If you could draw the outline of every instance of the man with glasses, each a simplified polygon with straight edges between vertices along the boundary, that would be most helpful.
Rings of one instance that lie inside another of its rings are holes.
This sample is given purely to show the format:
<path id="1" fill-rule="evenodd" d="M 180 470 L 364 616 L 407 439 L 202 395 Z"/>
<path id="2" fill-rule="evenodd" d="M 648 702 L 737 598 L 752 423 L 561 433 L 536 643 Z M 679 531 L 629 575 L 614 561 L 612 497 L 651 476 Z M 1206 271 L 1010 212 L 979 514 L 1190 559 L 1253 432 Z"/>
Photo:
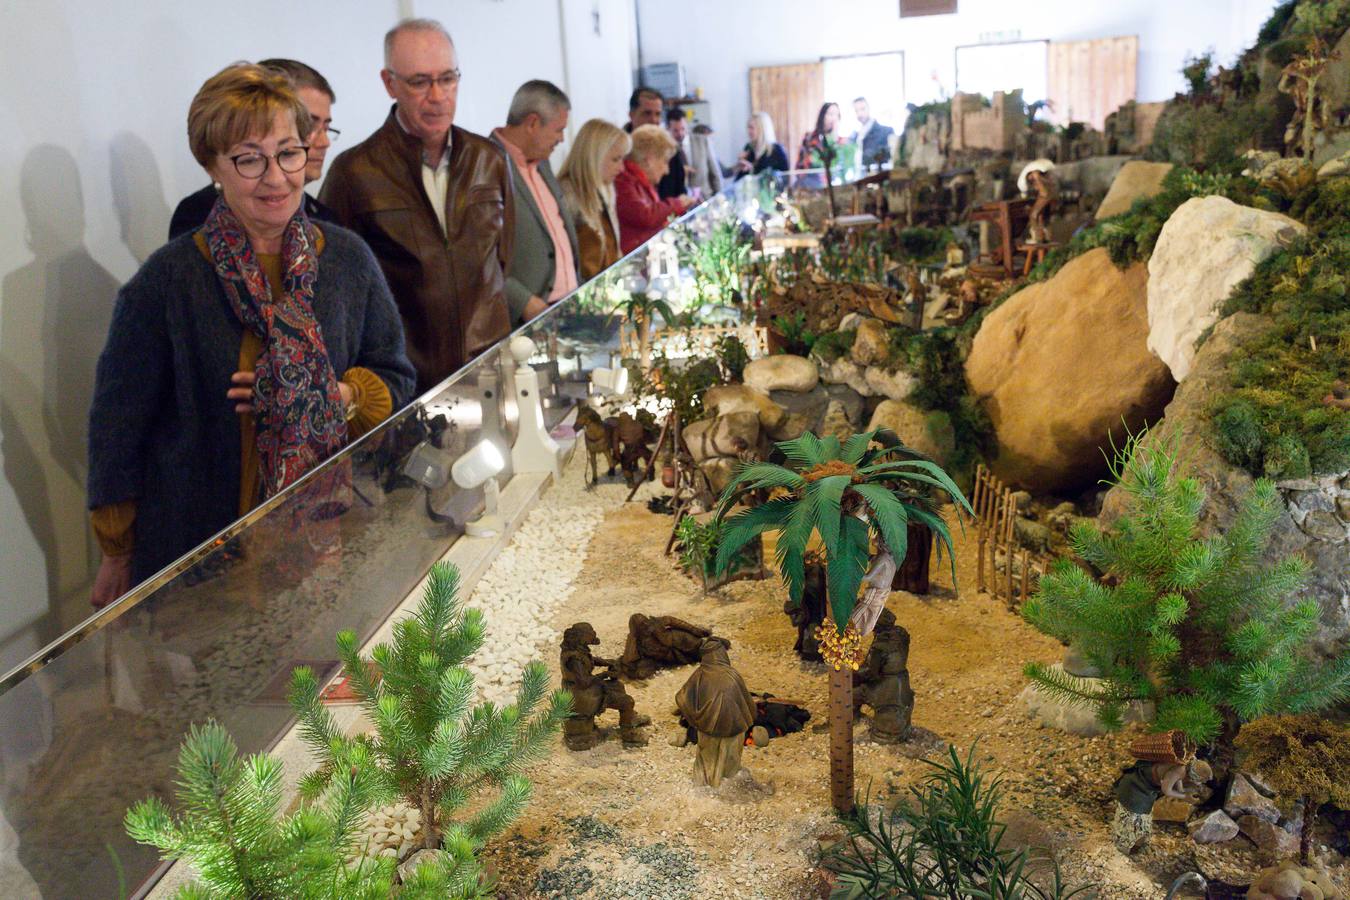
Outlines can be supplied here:
<path id="1" fill-rule="evenodd" d="M 505 293 L 505 272 L 510 265 L 514 218 L 510 175 L 504 153 L 489 141 L 454 125 L 460 74 L 454 44 L 442 24 L 427 18 L 401 21 L 385 36 L 382 81 L 395 104 L 384 124 L 362 143 L 338 156 L 319 195 L 333 210 L 339 223 L 361 234 L 373 251 L 389 283 L 404 322 L 408 355 L 418 372 L 418 392 L 425 392 L 510 332 L 511 321 Z"/>
<path id="2" fill-rule="evenodd" d="M 296 87 L 296 94 L 311 115 L 311 130 L 306 139 L 308 150 L 305 177 L 306 184 L 316 181 L 321 177 L 326 151 L 341 133 L 332 126 L 331 108 L 336 99 L 330 84 L 316 69 L 296 60 L 274 58 L 260 61 L 259 66 L 285 73 Z M 219 185 L 212 184 L 184 198 L 175 209 L 169 227 L 169 239 L 194 230 L 205 222 L 219 194 Z M 314 220 L 336 222 L 332 211 L 309 194 L 305 194 L 302 202 L 307 215 Z"/>

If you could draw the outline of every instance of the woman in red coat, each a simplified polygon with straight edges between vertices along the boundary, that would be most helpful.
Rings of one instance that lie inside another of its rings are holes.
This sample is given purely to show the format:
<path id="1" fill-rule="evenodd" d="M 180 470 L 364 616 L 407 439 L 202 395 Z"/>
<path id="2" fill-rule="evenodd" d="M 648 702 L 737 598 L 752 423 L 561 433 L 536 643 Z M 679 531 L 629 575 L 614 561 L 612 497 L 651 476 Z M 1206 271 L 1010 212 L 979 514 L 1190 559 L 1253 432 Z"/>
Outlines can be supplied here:
<path id="1" fill-rule="evenodd" d="M 664 200 L 660 198 L 655 186 L 666 173 L 671 159 L 678 148 L 673 138 L 658 125 L 645 125 L 632 130 L 632 149 L 624 165 L 624 169 L 615 180 L 616 207 L 620 228 L 621 252 L 625 255 L 648 240 L 665 226 L 672 216 L 680 215 L 692 203 L 686 195 Z"/>

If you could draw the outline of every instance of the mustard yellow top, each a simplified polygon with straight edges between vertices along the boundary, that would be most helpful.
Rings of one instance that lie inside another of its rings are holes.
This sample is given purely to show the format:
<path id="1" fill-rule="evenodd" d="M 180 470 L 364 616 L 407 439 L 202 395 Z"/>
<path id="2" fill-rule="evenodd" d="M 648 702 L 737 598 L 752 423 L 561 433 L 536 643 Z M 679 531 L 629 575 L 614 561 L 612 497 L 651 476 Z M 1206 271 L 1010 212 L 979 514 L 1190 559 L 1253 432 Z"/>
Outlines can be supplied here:
<path id="1" fill-rule="evenodd" d="M 352 391 L 356 414 L 347 423 L 350 440 L 359 437 L 372 429 L 392 413 L 392 398 L 387 386 L 377 374 L 366 368 L 352 367 L 343 374 L 341 379 Z M 135 500 L 129 500 L 94 508 L 90 515 L 92 527 L 104 556 L 121 556 L 131 553 L 134 545 Z M 239 515 L 245 515 L 260 502 L 260 471 L 255 438 L 256 421 L 253 414 L 240 414 L 241 444 L 241 473 Z M 263 348 L 262 339 L 250 329 L 244 328 L 237 371 L 252 371 Z M 279 298 L 283 282 L 281 254 L 257 254 L 259 264 L 267 278 L 274 300 Z M 195 239 L 200 250 L 209 258 L 209 250 L 202 235 L 199 231 Z M 323 240 L 321 232 L 315 244 L 316 253 L 322 252 Z"/>

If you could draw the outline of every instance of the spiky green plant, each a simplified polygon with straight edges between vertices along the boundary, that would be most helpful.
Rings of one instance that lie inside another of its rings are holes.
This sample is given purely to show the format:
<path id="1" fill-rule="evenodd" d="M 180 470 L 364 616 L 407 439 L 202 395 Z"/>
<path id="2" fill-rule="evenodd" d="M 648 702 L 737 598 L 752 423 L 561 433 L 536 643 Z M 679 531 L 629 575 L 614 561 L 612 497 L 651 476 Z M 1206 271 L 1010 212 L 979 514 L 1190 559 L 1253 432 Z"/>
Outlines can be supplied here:
<path id="1" fill-rule="evenodd" d="M 260 900 L 307 898 L 387 898 L 393 895 L 394 859 L 361 859 L 349 866 L 344 862 L 360 849 L 355 842 L 368 810 L 383 798 L 383 788 L 363 746 L 352 746 L 321 796 L 287 817 L 279 816 L 283 801 L 283 765 L 265 753 L 241 758 L 229 733 L 213 720 L 191 729 L 180 750 L 176 799 L 183 812 L 176 817 L 157 796 L 136 803 L 125 815 L 126 832 L 135 840 L 158 848 L 165 859 L 184 860 L 196 868 L 198 879 L 177 891 L 178 898 L 256 898 Z M 424 863 L 397 896 L 470 898 L 479 896 L 477 867 L 465 866 L 462 854 L 447 853 L 438 864 Z M 471 867 L 473 890 L 453 890 Z"/>
<path id="2" fill-rule="evenodd" d="M 302 666 L 293 673 L 291 697 L 304 737 L 321 759 L 321 767 L 301 781 L 302 797 L 320 795 L 343 770 L 343 760 L 355 752 L 367 753 L 384 790 L 420 810 L 424 848 L 467 842 L 476 847 L 508 826 L 523 811 L 532 790 L 523 769 L 546 753 L 550 739 L 571 710 L 571 695 L 561 690 L 548 695 L 549 677 L 542 662 L 527 665 L 515 702 L 501 709 L 487 701 L 471 707 L 474 681 L 464 664 L 483 644 L 486 626 L 479 610 L 463 610 L 457 598 L 459 574 L 453 564 L 441 563 L 433 567 L 423 596 L 414 614 L 395 623 L 393 643 L 375 646 L 368 661 L 360 655 L 356 634 L 345 630 L 337 639 L 344 670 L 373 726 L 371 733 L 345 738 L 319 699 L 319 687 L 312 671 Z M 454 819 L 475 796 L 489 789 L 497 793 L 462 824 Z"/>
<path id="3" fill-rule="evenodd" d="M 1200 744 L 1213 744 L 1220 759 L 1229 760 L 1239 723 L 1272 713 L 1311 711 L 1350 698 L 1350 654 L 1320 666 L 1305 654 L 1306 642 L 1318 625 L 1319 609 L 1314 599 L 1288 602 L 1304 581 L 1308 563 L 1296 556 L 1270 563 L 1263 558 L 1267 540 L 1283 507 L 1273 483 L 1259 479 L 1243 499 L 1235 519 L 1225 532 L 1201 538 L 1198 525 L 1206 498 L 1199 480 L 1177 474 L 1175 437 L 1146 442 L 1141 431 L 1116 452 L 1111 468 L 1112 481 L 1129 494 L 1131 509 L 1107 533 L 1084 521 L 1071 530 L 1073 550 L 1114 582 L 1100 580 L 1070 560 L 1058 561 L 1023 608 L 1023 616 L 1041 631 L 1073 643 L 1102 674 L 1102 681 L 1086 681 L 1039 663 L 1027 664 L 1025 674 L 1053 697 L 1094 708 L 1105 726 L 1119 728 L 1126 703 L 1138 700 L 1156 703 L 1155 730 L 1178 729 Z"/>
<path id="4" fill-rule="evenodd" d="M 900 444 L 889 432 L 883 445 L 873 446 L 879 432 L 853 434 L 842 444 L 834 435 L 821 438 L 809 432 L 796 439 L 777 444 L 790 466 L 759 462 L 741 467 L 721 495 L 716 521 L 725 521 L 716 561 L 717 571 L 725 571 L 735 556 L 750 540 L 766 531 L 778 532 L 776 552 L 779 570 L 787 584 L 792 601 L 800 603 L 805 581 L 805 553 L 813 533 L 819 533 L 826 562 L 827 595 L 833 623 L 841 633 L 852 614 L 864 575 L 873 559 L 872 545 L 888 548 L 897 563 L 903 560 L 907 549 L 907 523 L 911 518 L 928 526 L 937 538 L 939 559 L 944 546 L 951 557 L 951 538 L 946 524 L 933 507 L 934 490 L 944 492 L 962 509 L 974 514 L 965 496 L 941 467 L 920 453 Z M 836 808 L 845 812 L 853 803 L 852 754 L 852 673 L 834 668 L 830 675 L 832 799 Z M 748 492 L 781 490 L 787 493 L 725 519 L 728 512 Z"/>

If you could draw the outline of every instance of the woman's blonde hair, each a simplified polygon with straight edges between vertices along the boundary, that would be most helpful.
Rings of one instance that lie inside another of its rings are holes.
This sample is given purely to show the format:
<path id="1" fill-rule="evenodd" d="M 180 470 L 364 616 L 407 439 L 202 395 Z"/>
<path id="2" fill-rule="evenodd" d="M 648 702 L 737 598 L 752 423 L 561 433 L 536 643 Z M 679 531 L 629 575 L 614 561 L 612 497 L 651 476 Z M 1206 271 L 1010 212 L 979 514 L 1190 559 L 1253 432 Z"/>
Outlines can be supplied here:
<path id="1" fill-rule="evenodd" d="M 632 139 L 622 129 L 602 119 L 591 119 L 584 123 L 578 131 L 568 154 L 559 171 L 559 181 L 569 206 L 593 230 L 603 233 L 602 216 L 614 213 L 614 191 L 612 183 L 604 183 L 601 174 L 605 159 L 616 144 L 622 144 L 625 157 L 632 148 Z"/>
<path id="2" fill-rule="evenodd" d="M 758 159 L 771 150 L 776 141 L 776 133 L 771 116 L 765 111 L 754 112 L 751 118 L 757 123 L 757 139 L 752 145 L 754 159 Z"/>
<path id="3" fill-rule="evenodd" d="M 294 120 L 299 138 L 304 141 L 311 131 L 311 116 L 299 98 L 291 78 L 280 71 L 248 63 L 237 63 L 229 66 L 207 80 L 192 99 L 188 114 L 188 133 L 190 149 L 198 163 L 206 167 L 229 148 L 251 136 L 269 132 L 278 113 L 289 113 Z"/>
<path id="4" fill-rule="evenodd" d="M 666 130 L 658 125 L 651 124 L 636 127 L 632 133 L 632 147 L 628 158 L 639 165 L 643 159 L 668 159 L 675 154 L 679 146 Z"/>

